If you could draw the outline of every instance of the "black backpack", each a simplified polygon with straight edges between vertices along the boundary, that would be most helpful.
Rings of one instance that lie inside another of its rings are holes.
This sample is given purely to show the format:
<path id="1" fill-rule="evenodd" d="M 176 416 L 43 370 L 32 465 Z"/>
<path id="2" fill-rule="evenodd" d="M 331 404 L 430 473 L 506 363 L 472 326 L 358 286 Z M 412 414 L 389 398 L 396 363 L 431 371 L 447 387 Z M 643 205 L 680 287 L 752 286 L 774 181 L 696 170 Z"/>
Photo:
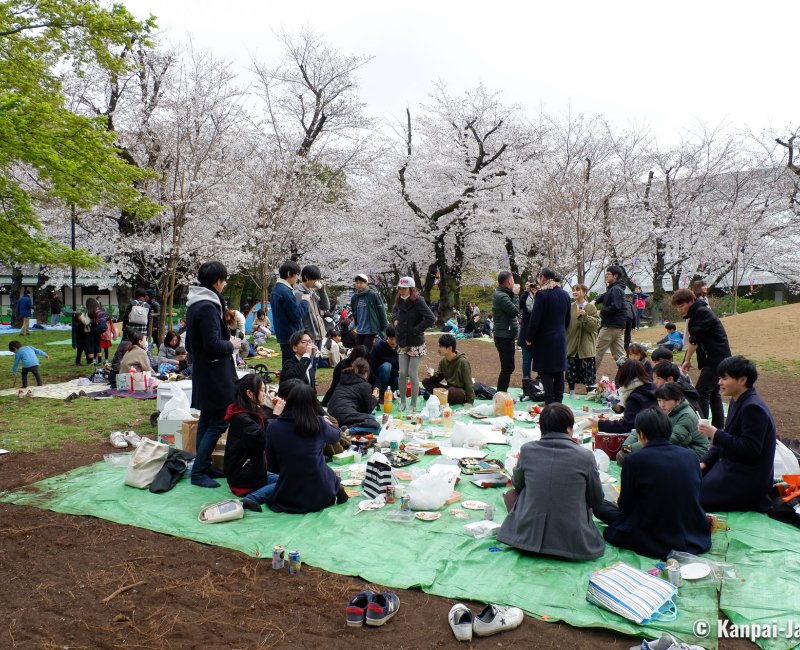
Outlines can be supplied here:
<path id="1" fill-rule="evenodd" d="M 496 389 L 475 380 L 474 385 L 474 390 L 476 399 L 489 400 L 493 399 L 496 393 Z"/>
<path id="2" fill-rule="evenodd" d="M 528 378 L 522 380 L 523 395 L 520 401 L 530 401 L 539 402 L 544 401 L 545 395 L 543 387 L 540 381 Z"/>

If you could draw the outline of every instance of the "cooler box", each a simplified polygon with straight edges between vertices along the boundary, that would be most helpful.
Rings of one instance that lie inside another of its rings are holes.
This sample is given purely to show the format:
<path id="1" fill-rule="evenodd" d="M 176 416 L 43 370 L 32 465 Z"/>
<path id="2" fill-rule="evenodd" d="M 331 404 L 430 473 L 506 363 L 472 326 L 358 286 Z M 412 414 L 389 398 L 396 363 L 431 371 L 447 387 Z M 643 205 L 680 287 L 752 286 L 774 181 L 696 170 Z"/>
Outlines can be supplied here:
<path id="1" fill-rule="evenodd" d="M 159 412 L 163 410 L 169 398 L 168 395 L 167 386 L 177 386 L 183 390 L 187 395 L 189 403 L 191 403 L 192 393 L 192 383 L 190 379 L 188 380 L 181 380 L 174 382 L 166 382 L 162 383 L 156 388 L 157 398 L 156 408 Z"/>

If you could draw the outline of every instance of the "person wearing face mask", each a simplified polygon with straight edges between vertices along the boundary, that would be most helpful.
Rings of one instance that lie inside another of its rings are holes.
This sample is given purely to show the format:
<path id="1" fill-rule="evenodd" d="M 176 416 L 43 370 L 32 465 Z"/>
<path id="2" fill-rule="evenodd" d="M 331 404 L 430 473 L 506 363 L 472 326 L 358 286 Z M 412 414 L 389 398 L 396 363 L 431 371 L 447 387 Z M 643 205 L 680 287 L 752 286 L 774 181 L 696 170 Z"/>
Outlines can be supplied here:
<path id="1" fill-rule="evenodd" d="M 415 412 L 419 388 L 418 370 L 420 362 L 426 353 L 424 334 L 425 330 L 433 325 L 435 321 L 433 314 L 416 288 L 414 279 L 410 277 L 401 277 L 397 285 L 398 293 L 392 315 L 398 345 L 400 406 L 401 411 L 406 410 L 406 389 L 408 378 L 411 378 L 411 410 Z"/>
<path id="2" fill-rule="evenodd" d="M 327 312 L 330 308 L 330 301 L 321 278 L 321 273 L 319 267 L 312 265 L 307 265 L 302 268 L 299 281 L 294 288 L 294 295 L 298 305 L 307 299 L 308 309 L 303 318 L 303 328 L 310 336 L 316 348 L 320 349 L 326 330 L 324 321 L 321 312 Z M 319 357 L 314 356 L 309 371 L 310 384 L 316 387 L 315 375 Z"/>

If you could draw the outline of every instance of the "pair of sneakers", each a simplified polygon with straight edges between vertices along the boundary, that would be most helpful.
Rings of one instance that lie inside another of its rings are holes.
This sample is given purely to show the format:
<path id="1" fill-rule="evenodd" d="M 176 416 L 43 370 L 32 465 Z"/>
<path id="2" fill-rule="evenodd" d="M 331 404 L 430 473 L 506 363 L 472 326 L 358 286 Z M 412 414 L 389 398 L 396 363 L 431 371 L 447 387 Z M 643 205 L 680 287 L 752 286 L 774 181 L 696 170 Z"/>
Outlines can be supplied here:
<path id="1" fill-rule="evenodd" d="M 110 443 L 116 448 L 126 448 L 130 445 L 135 448 L 137 448 L 141 441 L 141 437 L 133 431 L 121 432 L 123 431 L 115 431 L 110 434 Z"/>
<path id="2" fill-rule="evenodd" d="M 678 641 L 674 637 L 665 634 L 659 639 L 650 641 L 643 639 L 640 645 L 632 647 L 631 650 L 702 650 L 701 646 L 688 644 Z"/>
<path id="3" fill-rule="evenodd" d="M 521 609 L 514 607 L 508 607 L 492 604 L 488 604 L 476 617 L 464 603 L 457 603 L 451 609 L 448 616 L 449 623 L 457 640 L 462 641 L 471 641 L 473 636 L 484 637 L 517 628 L 522 623 L 524 615 Z"/>
<path id="4" fill-rule="evenodd" d="M 393 617 L 399 609 L 400 603 L 399 597 L 394 592 L 374 592 L 366 590 L 357 594 L 350 599 L 346 609 L 346 622 L 348 627 L 361 627 L 365 623 L 369 626 L 381 626 Z"/>

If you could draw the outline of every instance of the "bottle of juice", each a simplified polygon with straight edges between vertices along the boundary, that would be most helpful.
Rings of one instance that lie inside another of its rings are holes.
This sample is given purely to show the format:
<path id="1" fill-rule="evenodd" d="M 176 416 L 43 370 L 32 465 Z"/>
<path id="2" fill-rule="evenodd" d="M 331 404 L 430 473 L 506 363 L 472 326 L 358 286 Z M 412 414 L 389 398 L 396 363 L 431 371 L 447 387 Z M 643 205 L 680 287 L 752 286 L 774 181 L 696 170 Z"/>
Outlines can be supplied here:
<path id="1" fill-rule="evenodd" d="M 447 404 L 442 411 L 442 425 L 445 430 L 452 430 L 454 421 L 453 416 L 453 412 L 452 408 Z"/>
<path id="2" fill-rule="evenodd" d="M 508 417 L 513 418 L 514 414 L 514 404 L 513 400 L 510 396 L 505 399 L 505 411 L 504 415 Z"/>
<path id="3" fill-rule="evenodd" d="M 391 389 L 387 388 L 384 393 L 383 400 L 383 410 L 384 414 L 391 414 L 393 408 L 392 399 L 393 397 Z"/>

